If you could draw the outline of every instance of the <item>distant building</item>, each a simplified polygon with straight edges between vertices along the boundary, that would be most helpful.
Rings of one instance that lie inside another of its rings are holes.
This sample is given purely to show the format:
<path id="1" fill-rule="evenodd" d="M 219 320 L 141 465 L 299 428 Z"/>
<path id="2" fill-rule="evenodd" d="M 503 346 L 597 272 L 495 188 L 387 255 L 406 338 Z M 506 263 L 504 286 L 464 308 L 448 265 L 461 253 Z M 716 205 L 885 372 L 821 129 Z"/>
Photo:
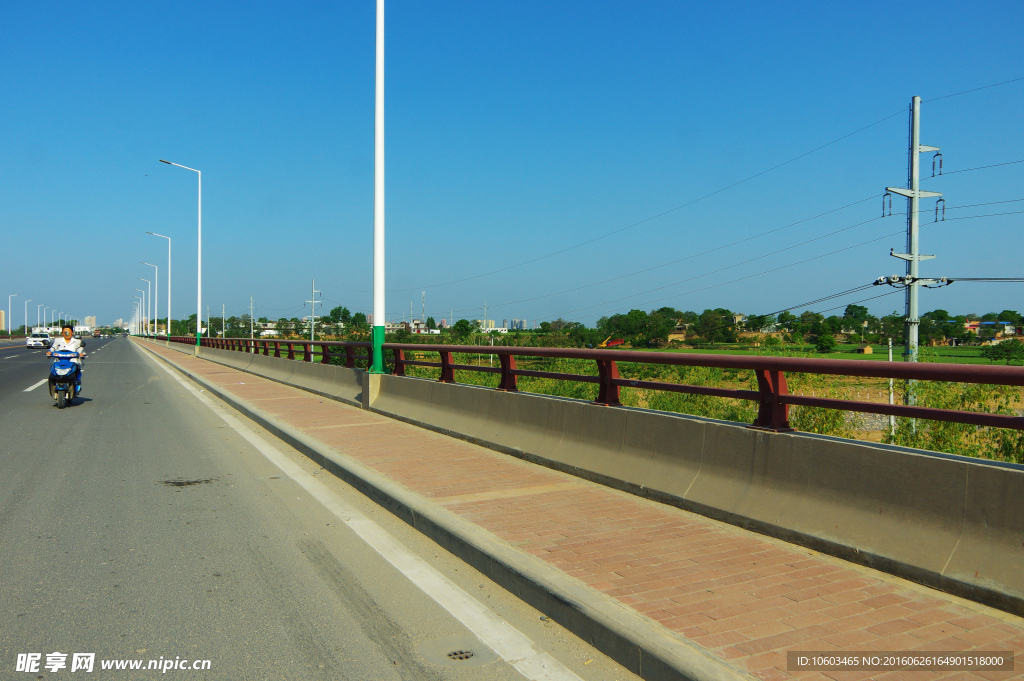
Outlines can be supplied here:
<path id="1" fill-rule="evenodd" d="M 116 320 L 115 321 L 113 326 L 116 328 L 123 328 L 124 324 L 122 319 L 120 318 Z"/>
<path id="2" fill-rule="evenodd" d="M 527 320 L 523 319 L 512 319 L 510 324 L 506 323 L 505 326 L 510 329 L 515 330 L 527 330 Z"/>
<path id="3" fill-rule="evenodd" d="M 93 328 L 97 327 L 96 326 L 96 316 L 86 316 L 84 320 L 84 325 Z"/>
<path id="4" fill-rule="evenodd" d="M 868 344 L 863 344 L 858 346 L 855 350 L 856 353 L 861 354 L 872 354 L 873 352 L 872 346 Z"/>
<path id="5" fill-rule="evenodd" d="M 483 330 L 490 330 L 496 328 L 494 320 L 475 320 L 479 328 Z"/>
<path id="6" fill-rule="evenodd" d="M 0 329 L 6 330 L 7 327 L 6 322 L 6 310 L 0 310 Z"/>

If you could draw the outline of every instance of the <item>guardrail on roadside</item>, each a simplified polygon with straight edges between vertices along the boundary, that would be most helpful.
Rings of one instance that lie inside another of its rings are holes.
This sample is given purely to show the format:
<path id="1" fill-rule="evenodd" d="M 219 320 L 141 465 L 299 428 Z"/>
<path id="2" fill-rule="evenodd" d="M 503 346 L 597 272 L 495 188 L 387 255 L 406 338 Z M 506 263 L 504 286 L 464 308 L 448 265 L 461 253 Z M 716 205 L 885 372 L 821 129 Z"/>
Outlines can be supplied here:
<path id="1" fill-rule="evenodd" d="M 759 402 L 758 415 L 751 427 L 774 431 L 789 431 L 789 407 L 793 405 L 1024 430 L 1024 417 L 797 395 L 788 392 L 785 374 L 791 372 L 827 375 L 1020 386 L 1024 386 L 1024 367 L 947 364 L 875 362 L 819 358 L 765 357 L 613 350 L 385 343 L 383 348 L 394 353 L 393 375 L 404 376 L 407 365 L 439 368 L 439 382 L 455 383 L 455 370 L 500 374 L 498 391 L 518 391 L 517 380 L 520 376 L 593 383 L 598 384 L 598 395 L 593 404 L 619 407 L 621 387 L 638 388 L 745 400 Z M 315 349 L 320 351 L 320 363 L 330 364 L 333 357 L 344 357 L 346 367 L 353 368 L 357 360 L 372 362 L 372 344 L 367 342 L 272 340 L 237 338 L 203 338 L 201 346 L 282 357 L 282 345 L 287 359 L 296 359 L 297 347 L 304 362 L 312 362 Z M 618 362 L 752 370 L 758 381 L 758 391 L 708 387 L 622 378 L 618 369 Z M 519 369 L 516 363 L 516 357 L 579 359 L 596 361 L 598 376 Z M 500 367 L 455 364 L 453 358 L 456 353 L 497 355 Z M 411 351 L 439 354 L 438 362 L 407 359 L 405 353 Z M 194 337 L 171 337 L 171 342 L 195 345 Z M 356 351 L 365 349 L 366 355 L 355 355 Z"/>

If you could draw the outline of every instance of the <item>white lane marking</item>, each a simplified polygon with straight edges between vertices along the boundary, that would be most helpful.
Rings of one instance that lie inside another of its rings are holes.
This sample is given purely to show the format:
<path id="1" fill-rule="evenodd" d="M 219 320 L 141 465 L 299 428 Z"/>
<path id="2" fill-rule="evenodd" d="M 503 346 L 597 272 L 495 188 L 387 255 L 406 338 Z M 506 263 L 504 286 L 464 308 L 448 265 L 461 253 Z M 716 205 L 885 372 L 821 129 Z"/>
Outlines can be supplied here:
<path id="1" fill-rule="evenodd" d="M 24 392 L 28 392 L 33 390 L 38 387 L 48 382 L 48 379 L 44 379 L 25 389 Z"/>
<path id="2" fill-rule="evenodd" d="M 8 356 L 4 359 L 10 359 L 20 356 L 18 355 L 11 355 L 9 356 Z"/>
<path id="3" fill-rule="evenodd" d="M 341 500 L 325 486 L 258 435 L 247 428 L 236 418 L 182 378 L 171 368 L 153 358 L 146 352 L 146 356 L 167 372 L 170 376 L 215 413 L 283 472 L 301 486 L 414 584 L 457 619 L 500 657 L 530 681 L 582 681 L 579 677 L 549 654 L 538 649 L 535 643 L 520 631 L 488 609 L 471 596 L 401 544 L 384 529 Z"/>

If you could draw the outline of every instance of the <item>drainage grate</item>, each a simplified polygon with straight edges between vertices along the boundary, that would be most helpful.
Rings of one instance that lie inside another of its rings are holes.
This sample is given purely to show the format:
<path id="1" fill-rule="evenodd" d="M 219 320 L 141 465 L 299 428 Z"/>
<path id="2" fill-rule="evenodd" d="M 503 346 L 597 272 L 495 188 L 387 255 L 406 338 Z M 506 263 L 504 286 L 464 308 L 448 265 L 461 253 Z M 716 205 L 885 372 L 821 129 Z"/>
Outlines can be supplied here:
<path id="1" fill-rule="evenodd" d="M 466 660 L 471 658 L 475 655 L 473 651 L 463 650 L 458 650 L 447 653 L 447 657 L 453 660 Z"/>

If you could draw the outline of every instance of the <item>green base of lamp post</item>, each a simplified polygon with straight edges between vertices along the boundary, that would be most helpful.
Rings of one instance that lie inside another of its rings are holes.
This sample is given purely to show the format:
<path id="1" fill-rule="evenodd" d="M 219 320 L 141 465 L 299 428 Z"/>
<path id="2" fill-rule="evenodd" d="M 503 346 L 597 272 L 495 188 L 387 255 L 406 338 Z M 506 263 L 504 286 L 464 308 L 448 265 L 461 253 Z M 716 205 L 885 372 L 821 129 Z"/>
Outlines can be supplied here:
<path id="1" fill-rule="evenodd" d="M 373 360 L 369 370 L 370 373 L 382 374 L 386 373 L 383 358 L 383 346 L 385 339 L 385 328 L 382 326 L 374 326 L 372 329 L 372 354 Z"/>

